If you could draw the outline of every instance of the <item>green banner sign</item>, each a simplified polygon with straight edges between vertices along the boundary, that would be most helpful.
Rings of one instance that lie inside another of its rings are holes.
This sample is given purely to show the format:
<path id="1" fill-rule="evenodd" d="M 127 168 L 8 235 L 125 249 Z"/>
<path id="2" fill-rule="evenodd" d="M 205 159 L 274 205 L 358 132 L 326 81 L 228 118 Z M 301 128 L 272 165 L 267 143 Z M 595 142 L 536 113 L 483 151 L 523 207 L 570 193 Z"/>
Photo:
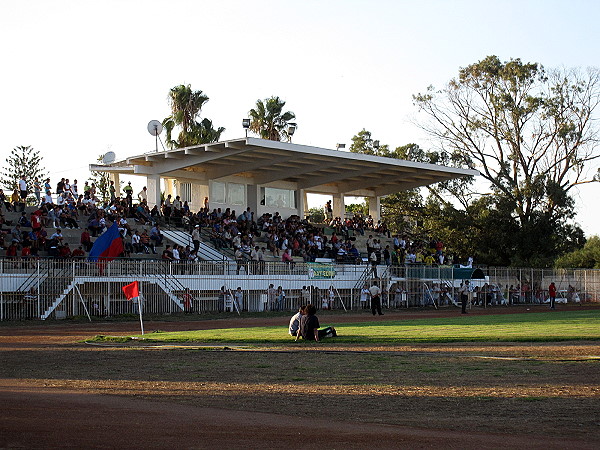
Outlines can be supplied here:
<path id="1" fill-rule="evenodd" d="M 336 277 L 336 271 L 333 265 L 329 264 L 319 263 L 307 263 L 308 269 L 308 279 L 331 279 Z"/>

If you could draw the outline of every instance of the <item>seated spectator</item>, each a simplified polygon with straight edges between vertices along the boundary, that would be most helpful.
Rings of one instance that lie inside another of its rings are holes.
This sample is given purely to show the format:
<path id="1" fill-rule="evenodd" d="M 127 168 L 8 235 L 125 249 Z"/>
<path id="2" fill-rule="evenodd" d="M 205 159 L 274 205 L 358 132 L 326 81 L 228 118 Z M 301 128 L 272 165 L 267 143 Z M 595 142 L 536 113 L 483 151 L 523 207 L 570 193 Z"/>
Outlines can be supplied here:
<path id="1" fill-rule="evenodd" d="M 68 243 L 64 243 L 64 245 L 60 246 L 59 247 L 59 258 L 65 260 L 70 259 L 72 255 Z"/>
<path id="2" fill-rule="evenodd" d="M 12 194 L 11 196 L 11 200 L 12 210 L 17 211 L 17 209 L 21 202 L 20 195 L 17 189 L 15 189 Z"/>
<path id="3" fill-rule="evenodd" d="M 174 260 L 172 251 L 170 245 L 166 245 L 166 246 L 162 253 L 161 258 L 164 260 L 170 261 Z"/>
<path id="4" fill-rule="evenodd" d="M 93 245 L 91 239 L 90 233 L 89 232 L 89 228 L 86 227 L 82 233 L 81 232 L 80 243 L 82 245 L 86 252 L 89 252 Z"/>
<path id="5" fill-rule="evenodd" d="M 8 212 L 12 211 L 13 209 L 12 205 L 10 201 L 10 198 L 7 198 L 6 194 L 4 193 L 2 189 L 0 189 L 0 206 L 3 205 L 5 206 Z"/>
<path id="6" fill-rule="evenodd" d="M 22 212 L 20 217 L 19 218 L 17 223 L 22 227 L 31 227 L 31 222 L 27 219 L 26 214 L 25 212 Z"/>
<path id="7" fill-rule="evenodd" d="M 293 269 L 295 265 L 295 264 L 292 257 L 289 253 L 289 250 L 285 250 L 282 256 L 282 262 L 287 263 L 285 264 L 289 265 L 290 269 Z"/>
<path id="8" fill-rule="evenodd" d="M 13 240 L 9 246 L 6 250 L 6 256 L 7 258 L 16 259 L 18 254 L 18 241 L 17 241 L 13 239 Z"/>
<path id="9" fill-rule="evenodd" d="M 131 238 L 131 242 L 133 250 L 136 254 L 138 254 L 142 252 L 141 238 L 136 229 L 132 234 Z"/>
<path id="10" fill-rule="evenodd" d="M 154 242 L 156 246 L 158 246 L 162 245 L 163 237 L 160 230 L 160 226 L 156 223 L 152 228 L 150 232 L 150 239 Z"/>
<path id="11" fill-rule="evenodd" d="M 319 330 L 320 326 L 319 321 L 316 315 L 316 308 L 314 305 L 310 304 L 305 307 L 305 314 L 300 317 L 300 325 L 296 335 L 296 342 L 301 335 L 304 340 L 309 340 L 318 341 L 325 337 L 333 337 L 338 336 L 334 327 L 328 327 L 322 330 Z"/>
<path id="12" fill-rule="evenodd" d="M 80 259 L 84 257 L 85 255 L 85 253 L 81 245 L 77 249 L 73 250 L 72 254 L 73 258 L 78 259 Z"/>
<path id="13" fill-rule="evenodd" d="M 102 228 L 100 225 L 99 219 L 96 217 L 91 217 L 87 228 L 91 233 L 92 237 L 97 237 L 102 232 Z"/>
<path id="14" fill-rule="evenodd" d="M 144 253 L 149 254 L 151 249 L 153 254 L 156 254 L 155 247 L 148 234 L 145 228 L 140 236 L 140 243 L 143 249 Z"/>
<path id="15" fill-rule="evenodd" d="M 42 211 L 39 209 L 35 211 L 30 215 L 30 225 L 32 229 L 32 231 L 36 232 L 40 230 L 42 226 Z"/>
<path id="16" fill-rule="evenodd" d="M 22 239 L 22 235 L 21 226 L 17 224 L 11 231 L 12 239 L 18 243 L 20 243 Z"/>
<path id="17" fill-rule="evenodd" d="M 57 228 L 55 233 L 51 235 L 50 239 L 52 240 L 56 240 L 58 243 L 62 243 L 63 239 L 64 239 L 60 228 Z"/>
<path id="18" fill-rule="evenodd" d="M 31 247 L 29 243 L 27 243 L 23 245 L 21 253 L 21 259 L 26 260 L 30 259 L 31 257 Z"/>
<path id="19" fill-rule="evenodd" d="M 300 322 L 301 318 L 305 311 L 306 307 L 306 305 L 301 305 L 299 308 L 298 312 L 290 319 L 288 330 L 290 335 L 294 337 L 296 337 L 298 333 L 298 331 L 300 327 Z"/>

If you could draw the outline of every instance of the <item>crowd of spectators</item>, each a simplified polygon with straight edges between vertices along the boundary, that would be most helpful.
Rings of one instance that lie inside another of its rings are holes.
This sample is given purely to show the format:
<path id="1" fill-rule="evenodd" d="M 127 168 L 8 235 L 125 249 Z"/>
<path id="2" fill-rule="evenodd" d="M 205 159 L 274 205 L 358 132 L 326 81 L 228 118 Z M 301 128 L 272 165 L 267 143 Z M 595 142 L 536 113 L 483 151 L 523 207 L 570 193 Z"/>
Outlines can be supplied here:
<path id="1" fill-rule="evenodd" d="M 399 266 L 404 264 L 449 265 L 454 263 L 452 256 L 446 255 L 442 241 L 425 242 L 398 235 L 392 237 L 384 221 L 374 222 L 371 216 L 358 214 L 348 218 L 332 217 L 330 204 L 325 208 L 330 236 L 322 226 L 316 226 L 296 215 L 285 218 L 278 213 L 265 213 L 257 218 L 249 206 L 240 214 L 231 209 L 209 208 L 208 197 L 198 212 L 192 212 L 187 202 L 168 194 L 160 207 L 148 208 L 146 186 L 137 194 L 138 202 L 134 204 L 131 182 L 123 188 L 125 196 L 119 197 L 113 182 L 108 186 L 109 200 L 105 202 L 99 200 L 96 185 L 86 181 L 81 189 L 76 180 L 62 179 L 57 183 L 54 195 L 48 178 L 44 183 L 34 180 L 34 193 L 40 206 L 28 215 L 23 211 L 17 223 L 8 225 L 0 215 L 0 224 L 6 256 L 27 258 L 38 256 L 40 251 L 46 251 L 48 256 L 64 259 L 84 256 L 92 247 L 92 238 L 99 236 L 111 223 L 116 222 L 124 240 L 124 256 L 145 253 L 157 254 L 156 247 L 162 245 L 163 238 L 159 223 L 161 219 L 172 225 L 183 227 L 191 232 L 193 247 L 176 245 L 164 248 L 160 256 L 166 260 L 197 260 L 200 243 L 203 239 L 209 239 L 217 249 L 230 249 L 238 263 L 238 271 L 250 260 L 256 272 L 261 271 L 266 255 L 292 265 L 298 260 L 313 262 L 321 258 L 348 263 L 361 263 L 368 260 L 371 265 Z M 8 211 L 24 210 L 24 196 L 16 189 L 9 200 L 0 189 L 0 203 Z M 77 247 L 72 250 L 62 237 L 62 229 L 79 229 L 81 223 L 85 224 Z M 356 248 L 356 237 L 370 232 L 365 248 Z M 388 239 L 383 244 L 381 237 Z"/>
<path id="2" fill-rule="evenodd" d="M 57 184 L 54 194 L 48 177 L 42 185 L 36 178 L 33 185 L 37 208 L 29 214 L 24 211 L 27 194 L 26 190 L 9 200 L 0 189 L 0 243 L 5 250 L 8 258 L 30 259 L 40 256 L 40 252 L 46 252 L 47 256 L 59 259 L 84 258 L 93 245 L 93 238 L 104 232 L 113 222 L 117 223 L 123 239 L 125 251 L 122 256 L 129 256 L 134 253 L 156 253 L 155 247 L 162 244 L 163 238 L 157 223 L 160 213 L 158 208 L 149 209 L 147 205 L 146 187 L 138 195 L 139 201 L 134 207 L 132 199 L 132 190 L 130 182 L 124 189 L 125 197 L 118 197 L 112 181 L 109 188 L 110 201 L 99 201 L 97 189 L 94 183 L 85 182 L 81 192 L 76 179 L 71 184 L 69 179 L 62 178 Z M 82 229 L 78 244 L 72 248 L 62 234 L 63 229 Z M 7 212 L 22 211 L 18 221 L 7 221 L 2 213 L 2 206 Z"/>

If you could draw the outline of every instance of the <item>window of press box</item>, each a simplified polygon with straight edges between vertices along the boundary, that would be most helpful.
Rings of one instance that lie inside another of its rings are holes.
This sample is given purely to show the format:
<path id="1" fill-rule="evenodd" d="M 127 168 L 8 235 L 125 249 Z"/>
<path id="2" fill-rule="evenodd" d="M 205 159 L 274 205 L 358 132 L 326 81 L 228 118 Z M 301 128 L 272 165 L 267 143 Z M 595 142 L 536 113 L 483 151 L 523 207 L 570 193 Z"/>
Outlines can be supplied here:
<path id="1" fill-rule="evenodd" d="M 273 208 L 296 208 L 296 204 L 295 191 L 293 190 L 265 187 L 261 187 L 261 205 Z"/>

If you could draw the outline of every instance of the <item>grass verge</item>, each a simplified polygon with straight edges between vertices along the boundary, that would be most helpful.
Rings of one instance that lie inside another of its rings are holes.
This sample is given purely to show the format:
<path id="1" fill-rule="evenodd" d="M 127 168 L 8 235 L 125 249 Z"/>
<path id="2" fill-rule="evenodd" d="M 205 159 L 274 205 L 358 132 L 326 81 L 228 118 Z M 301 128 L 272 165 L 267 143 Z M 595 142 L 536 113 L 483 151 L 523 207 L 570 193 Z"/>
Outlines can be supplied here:
<path id="1" fill-rule="evenodd" d="M 383 321 L 376 321 L 348 324 L 327 324 L 335 326 L 338 332 L 338 337 L 324 342 L 337 343 L 362 343 L 366 344 L 385 343 L 389 344 L 412 343 L 469 342 L 532 342 L 578 340 L 600 340 L 600 311 L 561 311 L 503 315 L 465 316 L 442 318 Z M 159 342 L 184 342 L 256 344 L 260 343 L 277 344 L 290 343 L 291 339 L 285 326 L 235 328 L 170 332 L 157 331 L 143 336 L 144 341 Z M 139 335 L 126 337 L 97 336 L 92 340 L 119 342 L 143 338 Z"/>

